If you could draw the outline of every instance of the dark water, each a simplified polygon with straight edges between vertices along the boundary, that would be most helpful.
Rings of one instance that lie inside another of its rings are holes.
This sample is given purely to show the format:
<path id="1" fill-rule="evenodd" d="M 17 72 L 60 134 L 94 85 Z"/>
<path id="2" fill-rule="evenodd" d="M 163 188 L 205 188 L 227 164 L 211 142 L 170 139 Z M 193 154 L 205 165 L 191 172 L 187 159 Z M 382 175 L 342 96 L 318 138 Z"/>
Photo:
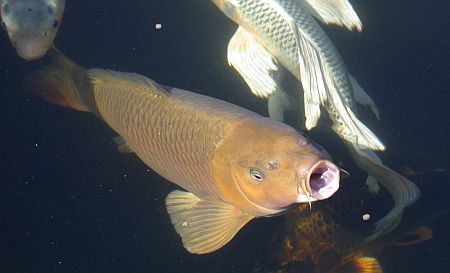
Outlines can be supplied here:
<path id="1" fill-rule="evenodd" d="M 267 243 L 282 221 L 281 217 L 254 221 L 244 228 L 231 243 L 221 250 L 206 256 L 189 255 L 184 249 L 165 211 L 164 198 L 174 187 L 155 174 L 135 157 L 118 154 L 111 140 L 115 133 L 92 115 L 73 111 L 49 104 L 22 91 L 20 81 L 25 73 L 41 65 L 44 61 L 31 63 L 18 59 L 4 32 L 0 39 L 0 86 L 2 98 L 0 109 L 1 142 L 0 233 L 0 272 L 61 272 L 106 273 L 137 272 L 250 272 L 258 258 L 265 253 Z M 386 164 L 397 170 L 405 164 L 426 174 L 414 179 L 424 192 L 425 203 L 442 207 L 450 206 L 449 198 L 442 198 L 449 186 L 449 172 L 437 173 L 433 169 L 448 169 L 450 165 L 449 149 L 450 135 L 450 30 L 449 3 L 443 0 L 426 2 L 400 0 L 396 1 L 352 1 L 366 28 L 359 35 L 334 28 L 326 28 L 351 72 L 379 106 L 382 118 L 378 124 L 366 110 L 360 114 L 387 145 L 387 151 L 381 155 Z M 226 46 L 236 27 L 208 1 L 179 0 L 121 1 L 72 1 L 68 0 L 63 23 L 55 43 L 64 53 L 85 67 L 96 67 L 138 72 L 159 82 L 220 98 L 265 114 L 265 102 L 253 98 L 235 72 L 227 67 Z M 434 240 L 406 249 L 389 249 L 379 254 L 386 272 L 450 272 L 450 219 L 445 217 L 431 224 L 435 232 Z M 358 173 L 346 151 L 335 136 L 319 129 L 310 134 L 332 152 L 334 157 L 345 162 L 352 172 Z M 363 183 L 362 175 L 356 175 L 347 183 Z M 428 195 L 427 188 L 440 188 L 444 191 Z M 155 23 L 162 23 L 162 29 L 154 30 Z"/>

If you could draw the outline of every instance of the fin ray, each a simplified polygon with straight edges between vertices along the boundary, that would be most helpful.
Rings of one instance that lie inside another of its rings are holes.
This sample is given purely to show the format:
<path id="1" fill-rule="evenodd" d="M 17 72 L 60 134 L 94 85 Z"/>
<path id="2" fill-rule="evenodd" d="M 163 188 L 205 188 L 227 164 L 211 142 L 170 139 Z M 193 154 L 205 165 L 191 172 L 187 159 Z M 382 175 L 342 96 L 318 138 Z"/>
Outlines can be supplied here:
<path id="1" fill-rule="evenodd" d="M 200 254 L 212 252 L 220 248 L 230 241 L 241 228 L 255 216 L 244 212 L 237 208 L 218 199 L 200 199 L 191 193 L 179 191 L 174 191 L 166 197 L 166 205 L 172 222 L 177 232 L 182 238 L 184 247 L 190 252 Z"/>
<path id="2" fill-rule="evenodd" d="M 278 70 L 278 64 L 275 58 L 246 31 L 241 27 L 239 27 L 231 39 L 228 45 L 227 56 L 229 65 L 234 67 L 243 78 L 254 95 L 262 98 L 266 98 L 277 90 L 277 84 L 273 76 Z"/>
<path id="3" fill-rule="evenodd" d="M 347 29 L 351 31 L 355 29 L 360 32 L 363 26 L 357 14 L 354 10 L 351 4 L 346 0 L 296 0 L 300 2 L 306 1 L 309 5 L 309 10 L 311 14 L 325 24 L 333 24 L 346 27 Z"/>

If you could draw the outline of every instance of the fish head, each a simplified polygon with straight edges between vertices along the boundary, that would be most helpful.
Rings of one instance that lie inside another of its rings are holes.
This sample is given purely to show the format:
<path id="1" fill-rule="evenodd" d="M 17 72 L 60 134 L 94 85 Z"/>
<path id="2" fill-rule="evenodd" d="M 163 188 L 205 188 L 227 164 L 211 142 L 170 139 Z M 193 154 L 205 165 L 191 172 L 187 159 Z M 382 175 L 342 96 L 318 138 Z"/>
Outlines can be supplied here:
<path id="1" fill-rule="evenodd" d="M 292 204 L 326 199 L 336 192 L 339 187 L 339 168 L 329 160 L 328 155 L 322 152 L 306 137 L 287 125 L 267 119 L 263 119 L 259 124 L 241 123 L 237 132 L 238 137 L 235 141 L 232 149 L 228 149 L 227 153 L 230 176 L 228 184 L 229 188 L 235 188 L 234 195 L 239 195 L 247 202 L 253 205 L 253 214 L 268 215 L 281 212 Z"/>
<path id="2" fill-rule="evenodd" d="M 36 60 L 45 55 L 47 51 L 52 45 L 62 19 L 64 8 L 64 1 L 56 0 L 19 0 L 15 1 L 2 1 L 1 8 L 2 27 L 7 31 L 9 38 L 17 53 L 20 57 L 26 60 Z"/>

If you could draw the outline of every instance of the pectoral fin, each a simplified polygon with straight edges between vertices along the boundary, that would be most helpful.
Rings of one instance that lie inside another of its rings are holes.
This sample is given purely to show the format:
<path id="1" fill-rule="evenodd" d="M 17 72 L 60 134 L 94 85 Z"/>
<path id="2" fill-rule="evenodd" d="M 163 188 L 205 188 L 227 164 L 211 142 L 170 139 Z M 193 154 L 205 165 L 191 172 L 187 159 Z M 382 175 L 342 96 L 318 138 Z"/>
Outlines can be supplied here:
<path id="1" fill-rule="evenodd" d="M 287 111 L 293 111 L 299 108 L 294 97 L 291 96 L 280 90 L 278 90 L 278 91 L 268 97 L 268 108 L 269 116 L 273 119 L 277 121 L 283 122 L 284 120 L 284 112 Z"/>
<path id="2" fill-rule="evenodd" d="M 343 26 L 350 30 L 357 29 L 355 30 L 362 31 L 362 24 L 358 16 L 351 5 L 347 0 L 306 0 L 306 2 L 310 5 L 309 10 L 311 14 L 325 24 L 335 24 L 339 26 Z M 305 1 L 305 0 L 296 0 L 301 3 Z"/>
<path id="3" fill-rule="evenodd" d="M 266 98 L 277 90 L 277 83 L 273 76 L 278 70 L 277 61 L 266 49 L 255 40 L 251 34 L 246 31 L 240 26 L 231 39 L 228 45 L 227 57 L 229 65 L 234 67 L 243 78 L 248 85 L 254 95 L 262 98 Z"/>
<path id="4" fill-rule="evenodd" d="M 117 149 L 120 153 L 133 153 L 133 151 L 129 145 L 128 141 L 124 138 L 121 136 L 117 136 L 112 139 L 114 144 L 116 145 Z"/>
<path id="5" fill-rule="evenodd" d="M 359 104 L 364 105 L 370 107 L 370 108 L 378 120 L 380 120 L 380 116 L 378 108 L 374 102 L 371 98 L 359 84 L 353 76 L 349 75 L 350 83 L 351 83 L 354 94 L 355 99 Z"/>
<path id="6" fill-rule="evenodd" d="M 405 237 L 395 241 L 393 244 L 395 245 L 393 246 L 403 246 L 401 247 L 409 246 L 421 243 L 432 239 L 433 237 L 433 232 L 431 228 L 424 226 L 422 226 L 410 232 Z"/>
<path id="7" fill-rule="evenodd" d="M 361 257 L 354 262 L 355 266 L 355 272 L 362 273 L 382 273 L 383 271 L 380 264 L 376 258 L 370 257 Z"/>
<path id="8" fill-rule="evenodd" d="M 254 218 L 254 216 L 244 212 L 232 205 L 226 203 L 218 199 L 200 199 L 188 192 L 178 191 L 173 191 L 166 197 L 166 206 L 172 222 L 177 232 L 182 238 L 183 244 L 186 249 L 192 253 L 202 254 L 211 252 L 220 248 L 230 241 L 241 228 L 248 222 Z"/>

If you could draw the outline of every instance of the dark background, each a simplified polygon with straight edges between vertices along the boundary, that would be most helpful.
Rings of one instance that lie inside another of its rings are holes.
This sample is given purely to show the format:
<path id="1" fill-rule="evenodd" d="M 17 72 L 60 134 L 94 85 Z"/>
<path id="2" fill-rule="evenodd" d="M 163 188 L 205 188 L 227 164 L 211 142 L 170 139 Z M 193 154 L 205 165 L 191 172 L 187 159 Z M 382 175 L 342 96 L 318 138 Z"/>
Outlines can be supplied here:
<path id="1" fill-rule="evenodd" d="M 111 142 L 114 132 L 92 115 L 51 105 L 24 92 L 20 84 L 24 74 L 46 61 L 26 62 L 18 59 L 4 32 L 0 36 L 0 148 L 0 272 L 60 272 L 107 273 L 132 272 L 250 272 L 256 261 L 266 250 L 267 243 L 281 222 L 281 217 L 256 220 L 245 227 L 230 244 L 219 251 L 205 256 L 190 255 L 184 249 L 170 222 L 164 207 L 164 198 L 175 187 L 155 174 L 135 157 L 120 155 Z M 352 1 L 364 25 L 363 33 L 350 33 L 337 27 L 325 27 L 351 72 L 379 106 L 382 120 L 378 124 L 367 110 L 360 114 L 388 147 L 381 156 L 387 165 L 397 170 L 406 165 L 425 174 L 416 179 L 424 193 L 430 187 L 448 187 L 450 124 L 450 22 L 448 1 L 373 1 Z M 121 1 L 70 1 L 66 3 L 65 16 L 55 44 L 67 55 L 81 65 L 142 73 L 160 83 L 178 87 L 220 98 L 265 114 L 266 103 L 253 97 L 233 70 L 227 67 L 225 47 L 237 27 L 208 1 L 179 0 Z M 450 272 L 449 219 L 445 218 L 434 224 L 435 239 L 425 244 L 406 249 L 390 249 L 380 255 L 387 272 Z M 327 129 L 319 128 L 310 133 L 354 174 L 349 183 L 363 183 L 363 177 L 354 166 L 340 140 Z M 449 199 L 423 194 L 426 202 L 444 207 L 450 205 Z M 162 29 L 154 30 L 155 23 L 162 23 Z M 435 179 L 436 168 L 444 169 Z"/>

